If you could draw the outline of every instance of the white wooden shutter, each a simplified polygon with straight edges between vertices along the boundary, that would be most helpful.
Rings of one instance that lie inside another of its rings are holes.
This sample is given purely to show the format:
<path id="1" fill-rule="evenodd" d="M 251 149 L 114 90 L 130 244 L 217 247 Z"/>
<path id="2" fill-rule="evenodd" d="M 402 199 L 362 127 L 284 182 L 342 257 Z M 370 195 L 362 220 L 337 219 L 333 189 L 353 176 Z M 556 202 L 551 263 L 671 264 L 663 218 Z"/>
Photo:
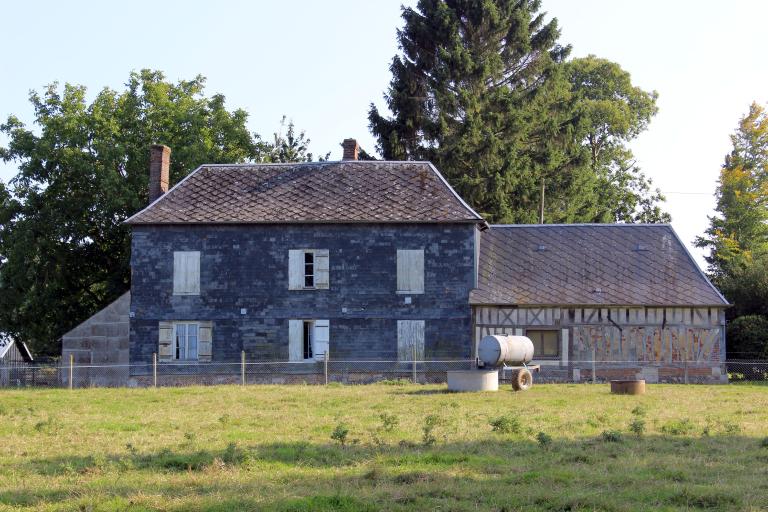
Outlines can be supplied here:
<path id="1" fill-rule="evenodd" d="M 298 320 L 290 319 L 289 324 L 288 349 L 290 361 L 304 361 L 303 352 L 303 320 Z"/>
<path id="2" fill-rule="evenodd" d="M 173 359 L 173 322 L 161 321 L 159 324 L 158 361 L 169 361 Z"/>
<path id="3" fill-rule="evenodd" d="M 323 360 L 327 351 L 329 350 L 329 320 L 317 320 L 314 322 L 313 353 L 316 360 Z"/>
<path id="4" fill-rule="evenodd" d="M 314 278 L 315 288 L 320 289 L 329 289 L 329 250 L 325 249 L 314 250 Z"/>
<path id="5" fill-rule="evenodd" d="M 414 357 L 414 346 L 415 348 L 415 356 L 417 361 L 424 359 L 425 321 L 421 320 L 399 320 L 397 324 L 398 334 L 398 360 L 403 361 L 412 361 Z"/>
<path id="6" fill-rule="evenodd" d="M 173 291 L 174 295 L 199 295 L 200 291 L 200 251 L 174 251 L 174 268 Z"/>
<path id="7" fill-rule="evenodd" d="M 212 322 L 199 322 L 198 347 L 198 357 L 199 361 L 208 362 L 212 360 Z"/>
<path id="8" fill-rule="evenodd" d="M 400 292 L 419 294 L 424 293 L 424 252 L 422 248 L 418 250 L 397 250 L 397 291 Z"/>
<path id="9" fill-rule="evenodd" d="M 288 287 L 289 290 L 300 290 L 304 288 L 304 250 L 289 250 Z"/>

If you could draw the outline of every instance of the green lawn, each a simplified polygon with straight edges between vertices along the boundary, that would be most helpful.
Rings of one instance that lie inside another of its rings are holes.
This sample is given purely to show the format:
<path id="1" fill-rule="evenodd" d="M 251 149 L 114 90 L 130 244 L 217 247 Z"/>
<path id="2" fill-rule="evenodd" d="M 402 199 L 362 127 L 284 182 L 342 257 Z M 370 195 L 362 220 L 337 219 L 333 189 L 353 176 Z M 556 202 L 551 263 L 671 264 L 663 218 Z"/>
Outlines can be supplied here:
<path id="1" fill-rule="evenodd" d="M 528 392 L 514 393 L 506 386 L 496 394 L 448 394 L 443 386 L 383 385 L 365 386 L 227 386 L 166 389 L 0 390 L 0 510 L 515 510 L 766 510 L 768 501 L 768 387 L 748 385 L 710 386 L 650 385 L 645 397 L 611 396 L 606 385 L 536 385 Z"/>

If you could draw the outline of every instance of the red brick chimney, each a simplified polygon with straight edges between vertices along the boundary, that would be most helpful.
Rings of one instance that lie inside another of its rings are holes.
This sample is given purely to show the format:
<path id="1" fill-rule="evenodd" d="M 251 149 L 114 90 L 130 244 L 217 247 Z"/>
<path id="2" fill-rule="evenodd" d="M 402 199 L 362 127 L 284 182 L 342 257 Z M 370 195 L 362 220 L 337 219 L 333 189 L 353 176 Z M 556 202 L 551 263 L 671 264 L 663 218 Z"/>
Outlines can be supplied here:
<path id="1" fill-rule="evenodd" d="M 343 160 L 358 160 L 359 147 L 356 140 L 351 138 L 347 138 L 342 142 L 343 152 Z"/>
<path id="2" fill-rule="evenodd" d="M 149 196 L 149 203 L 153 202 L 169 190 L 169 173 L 171 149 L 164 145 L 155 144 L 151 146 L 150 151 Z"/>

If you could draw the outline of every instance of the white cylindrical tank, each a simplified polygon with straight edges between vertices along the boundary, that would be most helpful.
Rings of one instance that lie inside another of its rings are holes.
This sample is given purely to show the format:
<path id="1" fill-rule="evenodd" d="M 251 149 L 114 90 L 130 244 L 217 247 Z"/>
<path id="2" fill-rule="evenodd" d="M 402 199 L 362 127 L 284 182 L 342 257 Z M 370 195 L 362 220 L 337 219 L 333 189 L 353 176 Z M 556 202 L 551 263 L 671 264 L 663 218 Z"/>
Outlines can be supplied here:
<path id="1" fill-rule="evenodd" d="M 534 347 L 532 341 L 528 338 L 524 336 L 502 335 L 487 335 L 481 339 L 478 348 L 478 357 L 485 365 L 494 366 L 500 365 L 506 363 L 513 365 L 519 365 L 530 362 L 533 358 L 534 354 Z"/>

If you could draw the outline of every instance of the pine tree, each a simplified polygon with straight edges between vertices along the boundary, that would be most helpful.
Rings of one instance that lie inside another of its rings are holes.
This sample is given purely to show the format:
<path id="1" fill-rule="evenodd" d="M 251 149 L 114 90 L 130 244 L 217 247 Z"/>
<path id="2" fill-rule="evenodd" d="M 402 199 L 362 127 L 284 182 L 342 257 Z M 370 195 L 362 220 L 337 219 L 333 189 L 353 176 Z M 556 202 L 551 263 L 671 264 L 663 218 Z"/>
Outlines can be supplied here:
<path id="1" fill-rule="evenodd" d="M 377 149 L 385 159 L 432 160 L 462 196 L 491 222 L 538 222 L 541 197 L 546 196 L 545 219 L 551 222 L 665 220 L 646 178 L 632 165 L 602 166 L 608 159 L 601 156 L 599 173 L 592 164 L 585 137 L 599 120 L 584 102 L 590 95 L 575 86 L 573 71 L 586 68 L 564 67 L 570 48 L 557 43 L 560 33 L 556 18 L 547 22 L 539 0 L 420 0 L 416 9 L 403 9 L 404 27 L 397 32 L 402 54 L 394 57 L 391 67 L 392 77 L 385 99 L 392 116 L 385 116 L 372 104 L 369 113 L 370 129 L 378 141 Z M 655 95 L 629 86 L 623 92 L 611 91 L 598 101 L 606 104 L 613 100 L 621 115 L 608 120 L 630 124 L 624 128 L 611 126 L 605 141 L 613 150 L 603 153 L 618 156 L 619 141 L 627 141 L 647 126 L 648 119 L 655 113 Z M 643 113 L 624 112 L 618 103 L 631 109 L 630 99 L 642 98 Z M 616 73 L 616 84 L 624 87 L 626 74 Z"/>

